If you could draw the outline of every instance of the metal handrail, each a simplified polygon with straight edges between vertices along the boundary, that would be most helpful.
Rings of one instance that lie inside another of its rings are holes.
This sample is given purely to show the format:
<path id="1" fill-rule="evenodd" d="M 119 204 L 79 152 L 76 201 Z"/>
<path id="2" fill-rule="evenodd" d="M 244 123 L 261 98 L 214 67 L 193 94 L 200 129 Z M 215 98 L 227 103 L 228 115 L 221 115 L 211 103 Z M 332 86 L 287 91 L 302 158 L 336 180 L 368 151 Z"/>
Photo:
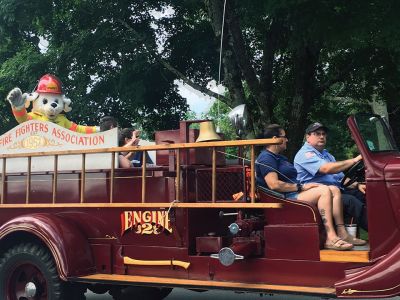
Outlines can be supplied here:
<path id="1" fill-rule="evenodd" d="M 111 156 L 111 163 L 110 180 L 110 198 L 109 202 L 112 203 L 113 203 L 114 184 L 115 172 L 115 160 L 116 154 L 114 151 Z"/>
<path id="2" fill-rule="evenodd" d="M 146 183 L 146 167 L 147 169 L 146 162 L 146 151 L 143 151 L 142 154 L 142 203 L 145 203 Z"/>
<path id="3" fill-rule="evenodd" d="M 250 146 L 251 158 L 251 189 L 250 194 L 251 202 L 255 203 L 255 145 L 272 145 L 282 143 L 282 139 L 278 138 L 272 139 L 244 140 L 194 143 L 167 144 L 144 146 L 117 147 L 111 148 L 60 151 L 8 154 L 0 154 L 3 161 L 1 185 L 2 183 L 1 204 L 5 203 L 6 162 L 8 158 L 28 157 L 26 188 L 26 199 L 25 203 L 29 204 L 31 186 L 32 166 L 32 157 L 47 156 L 54 156 L 54 172 L 52 182 L 52 203 L 56 204 L 56 199 L 58 179 L 58 160 L 60 155 L 73 155 L 80 154 L 82 157 L 81 182 L 80 191 L 80 203 L 85 203 L 86 162 L 86 155 L 98 153 L 112 153 L 110 173 L 110 195 L 109 202 L 113 203 L 114 184 L 115 174 L 115 157 L 117 152 L 125 152 L 142 151 L 143 154 L 142 159 L 142 203 L 146 203 L 146 155 L 147 151 L 162 150 L 175 150 L 176 162 L 175 200 L 180 201 L 181 177 L 180 149 L 183 149 L 212 147 L 212 203 L 216 202 L 217 179 L 216 164 L 217 159 L 216 150 L 217 147 L 237 146 Z"/>
<path id="4" fill-rule="evenodd" d="M 54 170 L 52 186 L 53 186 L 52 191 L 53 195 L 52 196 L 52 200 L 53 204 L 56 203 L 57 190 L 58 178 L 58 155 L 54 155 Z"/>
<path id="5" fill-rule="evenodd" d="M 3 158 L 2 161 L 2 175 L 1 182 L 2 186 L 1 193 L 1 204 L 5 203 L 4 202 L 5 196 L 5 186 L 6 170 L 6 158 Z"/>
<path id="6" fill-rule="evenodd" d="M 122 152 L 145 151 L 163 150 L 186 149 L 195 148 L 226 147 L 260 145 L 275 145 L 283 143 L 281 138 L 273 138 L 271 139 L 258 139 L 246 140 L 224 141 L 207 142 L 195 143 L 182 143 L 164 144 L 150 145 L 138 146 L 120 147 L 104 148 L 92 149 L 70 150 L 66 150 L 43 152 L 22 153 L 8 154 L 0 154 L 0 158 L 36 157 L 41 156 L 67 155 L 102 153 Z"/>

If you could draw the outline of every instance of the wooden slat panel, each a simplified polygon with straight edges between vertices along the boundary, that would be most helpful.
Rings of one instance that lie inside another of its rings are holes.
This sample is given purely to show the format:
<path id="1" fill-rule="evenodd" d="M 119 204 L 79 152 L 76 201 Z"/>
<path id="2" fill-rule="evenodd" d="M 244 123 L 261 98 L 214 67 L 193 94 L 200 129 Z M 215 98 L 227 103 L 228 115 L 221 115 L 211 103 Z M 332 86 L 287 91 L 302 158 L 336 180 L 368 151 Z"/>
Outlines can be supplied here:
<path id="1" fill-rule="evenodd" d="M 92 275 L 74 278 L 74 281 L 92 282 L 121 282 L 140 283 L 152 285 L 157 284 L 159 285 L 174 286 L 220 288 L 228 288 L 232 290 L 246 290 L 269 291 L 291 292 L 312 294 L 335 295 L 335 289 L 328 287 L 314 287 L 282 285 L 258 284 L 235 282 L 210 281 L 200 280 L 194 280 L 170 278 L 124 275 L 96 274 Z"/>
<path id="2" fill-rule="evenodd" d="M 178 148 L 176 151 L 176 173 L 175 190 L 175 200 L 180 201 L 181 182 L 180 162 L 180 151 Z"/>
<path id="3" fill-rule="evenodd" d="M 53 204 L 56 203 L 57 193 L 58 174 L 58 155 L 55 155 L 54 158 L 54 171 L 53 175 L 52 190 L 52 202 Z"/>
<path id="4" fill-rule="evenodd" d="M 254 145 L 252 145 L 251 148 L 251 187 L 250 194 L 251 202 L 254 203 L 255 201 L 255 186 L 256 188 L 255 179 L 255 152 Z"/>
<path id="5" fill-rule="evenodd" d="M 86 175 L 86 155 L 84 152 L 82 155 L 82 162 L 81 179 L 81 185 L 80 202 L 83 203 L 84 203 L 85 199 L 85 193 Z"/>
<path id="6" fill-rule="evenodd" d="M 272 139 L 260 139 L 246 140 L 224 141 L 211 142 L 191 143 L 186 143 L 166 144 L 139 146 L 123 147 L 103 148 L 99 149 L 71 150 L 59 151 L 39 152 L 27 153 L 5 154 L 0 154 L 0 158 L 21 157 L 51 156 L 56 155 L 68 155 L 88 153 L 122 152 L 144 151 L 161 150 L 183 149 L 196 148 L 219 147 L 228 147 L 250 145 L 264 145 L 268 144 L 272 145 L 277 144 L 282 144 L 282 138 L 274 138 Z"/>
<path id="7" fill-rule="evenodd" d="M 2 159 L 3 163 L 2 167 L 1 182 L 1 186 L 2 184 L 1 191 L 1 204 L 5 203 L 5 193 L 6 171 L 6 158 L 4 158 Z"/>
<path id="8" fill-rule="evenodd" d="M 110 179 L 110 195 L 109 202 L 112 203 L 113 201 L 114 191 L 114 187 L 115 169 L 115 162 L 116 154 L 114 151 L 111 156 L 111 162 Z"/>
<path id="9" fill-rule="evenodd" d="M 216 149 L 214 146 L 212 149 L 212 202 L 215 203 L 216 199 L 216 190 L 217 186 L 216 181 Z"/>
<path id="10" fill-rule="evenodd" d="M 3 204 L 0 208 L 169 208 L 171 205 L 171 203 L 162 202 L 164 203 L 80 203 L 73 203 L 43 204 Z M 239 208 L 243 209 L 266 208 L 271 208 L 276 209 L 282 207 L 282 204 L 278 203 L 211 203 L 174 203 L 171 207 L 182 208 Z"/>
<path id="11" fill-rule="evenodd" d="M 369 262 L 369 251 L 367 250 L 357 250 L 345 251 L 325 250 L 321 250 L 320 253 L 320 259 L 321 261 L 330 262 Z"/>
<path id="12" fill-rule="evenodd" d="M 145 197 L 146 191 L 146 166 L 147 168 L 146 161 L 146 151 L 143 151 L 142 154 L 142 188 L 141 195 L 142 203 L 145 203 L 146 201 Z"/>
<path id="13" fill-rule="evenodd" d="M 30 203 L 29 202 L 30 197 L 31 183 L 31 174 L 32 162 L 32 158 L 30 157 L 28 157 L 27 175 L 26 182 L 26 204 Z"/>

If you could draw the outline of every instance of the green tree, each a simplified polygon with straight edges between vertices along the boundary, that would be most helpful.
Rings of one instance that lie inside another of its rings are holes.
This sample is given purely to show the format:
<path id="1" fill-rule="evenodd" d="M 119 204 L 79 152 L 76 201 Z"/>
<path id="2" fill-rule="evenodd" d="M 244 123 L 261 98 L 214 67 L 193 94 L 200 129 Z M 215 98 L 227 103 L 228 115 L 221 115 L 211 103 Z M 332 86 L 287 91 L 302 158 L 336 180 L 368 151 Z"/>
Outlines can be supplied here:
<path id="1" fill-rule="evenodd" d="M 218 134 L 225 140 L 234 140 L 240 138 L 237 134 L 236 130 L 231 123 L 231 121 L 228 116 L 228 115 L 231 110 L 231 108 L 222 101 L 216 100 L 212 105 L 207 113 L 202 113 L 202 119 L 206 119 L 213 120 L 215 126 Z M 239 154 L 237 147 L 227 147 L 225 150 L 227 159 L 237 159 L 238 155 L 242 155 L 243 159 L 247 157 L 248 153 L 246 151 L 249 149 L 245 149 Z M 238 162 L 242 163 L 242 159 Z"/>
<path id="2" fill-rule="evenodd" d="M 154 130 L 177 127 L 178 120 L 184 118 L 187 108 L 184 100 L 178 95 L 174 81 L 179 79 L 205 94 L 217 97 L 216 93 L 209 91 L 206 84 L 211 80 L 219 80 L 228 90 L 227 95 L 218 95 L 219 99 L 230 107 L 246 103 L 250 116 L 249 128 L 255 136 L 267 123 L 278 122 L 285 126 L 291 138 L 288 154 L 292 156 L 302 142 L 304 130 L 309 122 L 319 120 L 331 125 L 340 138 L 345 129 L 344 120 L 347 113 L 370 110 L 369 102 L 377 99 L 387 104 L 391 123 L 396 133 L 400 135 L 399 100 L 400 85 L 399 62 L 399 20 L 396 14 L 400 4 L 393 0 L 342 1 L 296 0 L 232 0 L 226 1 L 225 23 L 222 27 L 224 0 L 143 1 L 45 0 L 35 1 L 0 0 L 0 55 L 0 95 L 4 98 L 8 90 L 17 84 L 25 90 L 33 89 L 36 80 L 45 72 L 54 72 L 64 81 L 67 94 L 73 99 L 74 108 L 71 119 L 94 123 L 103 114 L 114 114 L 123 126 L 140 122 L 145 129 Z M 3 102 L 3 109 L 0 114 L 5 127 L 11 124 L 9 109 Z M 219 57 L 222 28 L 224 33 L 222 46 L 222 71 L 219 77 Z M 40 37 L 50 42 L 47 51 L 41 51 L 38 45 Z M 341 145 L 351 145 L 349 136 L 344 142 L 339 138 L 333 146 L 338 150 Z M 345 154 L 351 149 L 346 146 Z"/>
<path id="3" fill-rule="evenodd" d="M 0 95 L 3 100 L 11 88 L 18 86 L 25 91 L 31 91 L 42 74 L 50 72 L 58 75 L 63 82 L 66 95 L 72 99 L 73 110 L 69 115 L 70 119 L 85 123 L 97 124 L 102 115 L 114 115 L 122 127 L 127 127 L 133 123 L 140 124 L 147 132 L 174 127 L 187 111 L 187 104 L 178 93 L 174 82 L 175 76 L 161 65 L 156 58 L 158 54 L 157 33 L 155 12 L 163 10 L 165 3 L 158 1 L 104 1 L 84 0 L 80 1 L 48 0 L 20 1 L 16 0 L 0 1 L 0 40 L 7 42 L 0 44 Z M 15 125 L 7 103 L 2 102 L 1 116 L 3 120 L 3 130 Z M 49 42 L 45 50 L 39 47 L 40 39 Z"/>
<path id="4" fill-rule="evenodd" d="M 213 120 L 214 123 L 218 132 L 223 134 L 225 140 L 233 140 L 237 138 L 236 130 L 232 125 L 229 119 L 228 114 L 232 109 L 224 103 L 220 101 L 216 100 L 210 108 L 208 112 L 202 114 L 201 119 L 208 119 Z"/>
<path id="5" fill-rule="evenodd" d="M 336 96 L 338 83 L 342 85 L 340 94 L 360 102 L 369 102 L 373 93 L 381 95 L 385 100 L 384 92 L 388 89 L 381 83 L 391 81 L 391 85 L 398 86 L 398 79 L 393 78 L 393 73 L 386 70 L 386 65 L 393 71 L 390 66 L 397 63 L 398 40 L 394 39 L 389 40 L 389 32 L 393 35 L 398 29 L 398 21 L 394 14 L 399 4 L 395 1 L 374 1 L 352 2 L 314 1 L 227 1 L 226 12 L 226 20 L 224 41 L 227 46 L 224 57 L 224 83 L 228 86 L 231 100 L 235 103 L 246 103 L 253 118 L 253 129 L 258 132 L 268 122 L 281 122 L 287 129 L 293 140 L 289 145 L 289 157 L 300 146 L 306 124 L 314 119 L 329 120 L 326 116 L 335 116 L 338 120 L 343 121 L 343 112 L 334 105 L 329 105 L 330 99 Z M 217 38 L 221 33 L 223 0 L 211 0 L 206 2 L 212 24 Z M 320 103 L 331 108 L 327 114 L 320 115 L 316 109 Z M 230 68 L 241 71 L 234 74 L 230 72 Z M 370 109 L 364 105 L 362 109 Z M 245 92 L 247 86 L 249 93 Z"/>

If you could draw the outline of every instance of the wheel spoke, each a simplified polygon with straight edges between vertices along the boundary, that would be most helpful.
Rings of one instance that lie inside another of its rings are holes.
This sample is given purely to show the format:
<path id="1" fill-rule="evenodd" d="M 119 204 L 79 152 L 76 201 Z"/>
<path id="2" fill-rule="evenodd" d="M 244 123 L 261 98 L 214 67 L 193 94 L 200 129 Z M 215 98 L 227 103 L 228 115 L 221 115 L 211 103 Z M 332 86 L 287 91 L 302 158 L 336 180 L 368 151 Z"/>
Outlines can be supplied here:
<path id="1" fill-rule="evenodd" d="M 17 300 L 22 299 L 23 299 L 27 298 L 25 292 L 23 292 L 17 291 L 16 294 L 16 298 Z"/>
<path id="2" fill-rule="evenodd" d="M 26 299 L 43 300 L 47 299 L 47 287 L 46 280 L 43 275 L 41 271 L 35 266 L 29 263 L 25 263 L 15 268 L 11 275 L 10 280 L 10 293 L 15 295 L 16 300 L 22 299 Z M 27 295 L 26 288 L 29 283 L 34 284 L 36 291 L 35 296 Z"/>
<path id="3" fill-rule="evenodd" d="M 55 299 L 53 300 L 66 299 L 77 300 L 77 297 L 68 297 L 68 291 L 64 289 L 65 283 L 60 280 L 58 276 L 54 261 L 48 250 L 41 245 L 30 242 L 17 244 L 11 247 L 0 258 L 0 279 L 4 284 L 5 299 L 12 300 L 42 300 Z M 79 299 L 83 299 L 84 292 L 83 290 Z"/>

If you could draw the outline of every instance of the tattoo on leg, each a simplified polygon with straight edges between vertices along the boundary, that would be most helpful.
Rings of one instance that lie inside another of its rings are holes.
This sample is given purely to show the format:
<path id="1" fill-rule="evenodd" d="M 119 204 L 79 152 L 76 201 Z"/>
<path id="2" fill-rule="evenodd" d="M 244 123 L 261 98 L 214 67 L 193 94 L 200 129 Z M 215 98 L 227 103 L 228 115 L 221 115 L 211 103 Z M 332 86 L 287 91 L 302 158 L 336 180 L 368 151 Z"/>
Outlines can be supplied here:
<path id="1" fill-rule="evenodd" d="M 323 209 L 320 210 L 320 214 L 323 218 L 325 215 L 325 210 Z"/>

